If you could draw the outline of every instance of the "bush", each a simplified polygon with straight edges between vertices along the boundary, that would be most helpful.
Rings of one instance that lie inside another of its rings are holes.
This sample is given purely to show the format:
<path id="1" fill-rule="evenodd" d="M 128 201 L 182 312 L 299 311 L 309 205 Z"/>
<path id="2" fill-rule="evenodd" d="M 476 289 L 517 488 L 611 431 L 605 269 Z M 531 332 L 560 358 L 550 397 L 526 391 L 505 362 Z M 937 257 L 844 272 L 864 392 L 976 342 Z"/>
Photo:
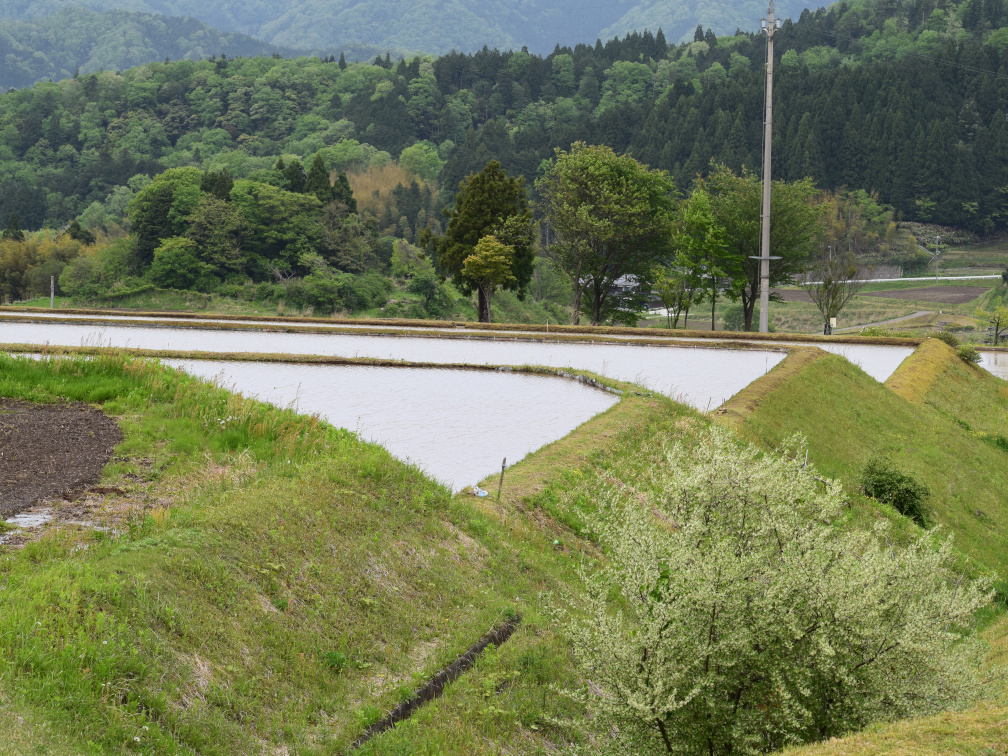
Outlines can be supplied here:
<path id="1" fill-rule="evenodd" d="M 162 241 L 154 251 L 153 261 L 148 274 L 151 282 L 162 288 L 189 289 L 205 274 L 206 266 L 198 260 L 196 243 L 183 237 L 171 237 Z"/>
<path id="2" fill-rule="evenodd" d="M 897 335 L 892 330 L 878 326 L 865 326 L 861 330 L 858 334 L 862 336 L 879 337 L 891 337 Z"/>
<path id="3" fill-rule="evenodd" d="M 924 527 L 925 519 L 924 502 L 930 494 L 928 487 L 910 476 L 896 470 L 888 460 L 879 458 L 872 458 L 867 463 L 861 475 L 861 484 L 865 494 L 877 500 L 891 504 L 898 511 Z"/>
<path id="4" fill-rule="evenodd" d="M 927 334 L 928 338 L 934 338 L 942 341 L 953 348 L 957 348 L 961 345 L 959 340 L 953 333 L 946 331 L 938 331 Z"/>
<path id="5" fill-rule="evenodd" d="M 570 694 L 584 703 L 615 736 L 609 748 L 617 753 L 761 754 L 800 742 L 819 741 L 856 730 L 871 722 L 927 714 L 972 700 L 979 692 L 983 648 L 971 629 L 976 613 L 991 600 L 989 577 L 975 582 L 958 574 L 950 543 L 936 545 L 930 533 L 905 548 L 888 544 L 883 523 L 870 533 L 837 526 L 845 495 L 837 482 L 822 484 L 790 454 L 761 455 L 752 447 L 741 448 L 729 431 L 713 427 L 699 445 L 658 451 L 661 458 L 634 486 L 609 491 L 592 526 L 608 547 L 608 558 L 596 572 L 585 575 L 590 597 L 576 615 L 560 613 L 570 621 L 572 649 L 587 685 Z"/>
<path id="6" fill-rule="evenodd" d="M 958 347 L 957 352 L 958 356 L 965 362 L 969 364 L 979 364 L 983 358 L 972 344 L 966 344 Z"/>
<path id="7" fill-rule="evenodd" d="M 722 318 L 722 323 L 724 331 L 741 331 L 744 326 L 744 309 L 742 303 L 731 303 L 725 309 Z"/>

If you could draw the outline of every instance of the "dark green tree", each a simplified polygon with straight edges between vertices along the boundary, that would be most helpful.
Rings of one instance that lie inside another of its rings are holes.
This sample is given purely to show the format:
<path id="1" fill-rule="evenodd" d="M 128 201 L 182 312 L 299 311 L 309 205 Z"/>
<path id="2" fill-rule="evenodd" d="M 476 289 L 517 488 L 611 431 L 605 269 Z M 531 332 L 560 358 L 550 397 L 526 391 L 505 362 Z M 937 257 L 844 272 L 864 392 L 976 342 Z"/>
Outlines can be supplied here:
<path id="1" fill-rule="evenodd" d="M 471 174 L 460 183 L 453 208 L 445 213 L 449 220 L 444 236 L 436 238 L 427 233 L 423 239 L 429 242 L 441 274 L 447 276 L 465 293 L 478 292 L 480 322 L 490 322 L 489 302 L 483 290 L 463 272 L 466 258 L 472 255 L 479 241 L 486 236 L 496 236 L 498 240 L 514 249 L 511 271 L 513 278 L 505 283 L 505 288 L 516 291 L 521 299 L 532 276 L 534 255 L 533 248 L 532 215 L 527 199 L 524 176 L 510 177 L 497 161 L 493 159 L 479 173 Z"/>
<path id="2" fill-rule="evenodd" d="M 209 171 L 205 173 L 201 182 L 200 187 L 201 191 L 207 194 L 211 194 L 224 201 L 230 200 L 230 194 L 234 181 L 226 167 L 219 172 Z"/>
<path id="3" fill-rule="evenodd" d="M 341 172 L 338 177 L 333 188 L 335 193 L 334 197 L 336 201 L 342 203 L 350 213 L 358 213 L 357 203 L 350 186 L 348 177 L 345 172 Z"/>
<path id="4" fill-rule="evenodd" d="M 303 192 L 307 194 L 314 194 L 324 206 L 337 198 L 337 191 L 332 185 L 329 178 L 329 171 L 321 154 L 316 154 L 314 160 L 305 180 Z"/>
<path id="5" fill-rule="evenodd" d="M 341 51 L 338 63 L 340 69 L 343 70 L 347 69 L 347 64 L 344 53 L 345 52 Z"/>
<path id="6" fill-rule="evenodd" d="M 15 241 L 24 241 L 24 235 L 18 223 L 18 217 L 16 212 L 12 212 L 9 217 L 7 226 L 3 233 L 3 238 Z"/>
<path id="7" fill-rule="evenodd" d="M 284 180 L 284 188 L 288 191 L 295 193 L 305 193 L 305 189 L 306 175 L 301 162 L 296 159 L 288 163 L 283 164 L 282 157 L 278 162 L 278 168 L 282 173 Z M 282 170 L 279 166 L 283 165 Z"/>

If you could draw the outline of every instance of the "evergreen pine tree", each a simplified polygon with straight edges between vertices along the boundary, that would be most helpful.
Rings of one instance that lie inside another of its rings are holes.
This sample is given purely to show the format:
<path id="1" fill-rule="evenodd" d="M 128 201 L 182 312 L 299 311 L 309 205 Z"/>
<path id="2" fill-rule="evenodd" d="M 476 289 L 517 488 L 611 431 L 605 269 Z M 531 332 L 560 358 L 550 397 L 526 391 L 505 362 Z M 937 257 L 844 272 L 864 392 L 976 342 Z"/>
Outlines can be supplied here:
<path id="1" fill-rule="evenodd" d="M 344 53 L 345 52 L 341 51 L 338 63 L 340 69 L 343 70 L 347 69 L 347 64 Z"/>
<path id="2" fill-rule="evenodd" d="M 350 213 L 357 213 L 357 202 L 353 195 L 346 172 L 341 172 L 332 188 L 334 193 L 334 199 L 346 205 Z"/>
<path id="3" fill-rule="evenodd" d="M 24 235 L 19 225 L 17 213 L 13 211 L 9 217 L 7 226 L 3 234 L 3 238 L 15 241 L 24 241 Z"/>
<path id="4" fill-rule="evenodd" d="M 338 197 L 335 189 L 330 182 L 328 169 L 321 154 L 316 154 L 312 165 L 307 174 L 304 185 L 303 193 L 315 195 L 324 206 Z"/>

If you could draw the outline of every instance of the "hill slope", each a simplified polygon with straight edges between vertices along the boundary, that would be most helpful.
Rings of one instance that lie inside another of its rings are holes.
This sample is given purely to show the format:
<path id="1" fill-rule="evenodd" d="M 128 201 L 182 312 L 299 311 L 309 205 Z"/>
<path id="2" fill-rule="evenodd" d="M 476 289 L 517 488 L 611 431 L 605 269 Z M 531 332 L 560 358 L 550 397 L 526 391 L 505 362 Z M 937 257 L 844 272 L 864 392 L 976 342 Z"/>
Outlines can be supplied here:
<path id="1" fill-rule="evenodd" d="M 646 28 L 655 33 L 661 27 L 670 41 L 691 37 L 698 23 L 718 34 L 731 34 L 737 29 L 756 30 L 768 7 L 762 0 L 731 3 L 724 0 L 703 4 L 694 0 L 617 0 L 581 8 L 561 0 L 482 0 L 462 2 L 387 0 L 296 0 L 292 3 L 266 0 L 252 4 L 233 0 L 210 4 L 185 0 L 44 0 L 12 0 L 0 12 L 0 18 L 37 18 L 73 4 L 100 11 L 123 9 L 175 16 L 190 16 L 225 30 L 242 32 L 274 44 L 305 49 L 324 49 L 358 45 L 378 46 L 386 49 L 444 53 L 452 49 L 471 52 L 485 46 L 519 50 L 525 44 L 534 52 L 546 54 L 557 44 L 589 43 Z M 806 5 L 802 0 L 781 0 L 776 11 L 782 17 L 796 17 Z"/>
<path id="2" fill-rule="evenodd" d="M 889 385 L 905 386 L 938 363 L 944 367 L 934 379 L 922 376 L 934 403 L 915 403 L 879 383 L 844 358 L 816 350 L 794 353 L 727 403 L 722 420 L 735 427 L 742 436 L 764 447 L 775 447 L 796 432 L 807 436 L 811 460 L 825 475 L 840 479 L 848 491 L 857 491 L 860 472 L 871 457 L 888 457 L 896 468 L 927 484 L 932 494 L 927 502 L 935 521 L 955 534 L 957 548 L 984 566 L 998 572 L 1000 590 L 1004 595 L 1008 573 L 1008 502 L 1003 494 L 1008 488 L 1008 451 L 965 428 L 955 417 L 985 414 L 996 419 L 999 408 L 1003 419 L 1004 382 L 978 368 L 965 366 L 947 344 L 930 339 L 894 373 Z"/>
<path id="3" fill-rule="evenodd" d="M 196 60 L 224 54 L 230 57 L 266 55 L 277 53 L 292 54 L 294 50 L 283 50 L 242 34 L 222 32 L 192 18 L 165 17 L 117 10 L 98 12 L 73 7 L 44 18 L 0 21 L 0 89 L 25 87 L 47 79 L 57 80 L 101 70 L 120 70 L 168 58 Z"/>

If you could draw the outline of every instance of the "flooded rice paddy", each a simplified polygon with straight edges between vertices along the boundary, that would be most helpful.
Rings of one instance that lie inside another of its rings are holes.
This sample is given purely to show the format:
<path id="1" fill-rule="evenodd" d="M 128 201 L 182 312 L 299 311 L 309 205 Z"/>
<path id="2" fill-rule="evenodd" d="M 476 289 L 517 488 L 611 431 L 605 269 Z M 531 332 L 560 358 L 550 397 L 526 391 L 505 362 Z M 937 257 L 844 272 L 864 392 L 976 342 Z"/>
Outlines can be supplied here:
<path id="1" fill-rule="evenodd" d="M 566 433 L 615 402 L 612 395 L 560 378 L 484 371 L 431 368 L 341 366 L 188 360 L 167 362 L 249 396 L 317 415 L 383 445 L 398 458 L 410 461 L 454 489 L 465 487 L 500 469 L 501 459 L 507 457 L 509 464 Z M 530 365 L 588 371 L 645 387 L 702 409 L 716 407 L 784 359 L 779 349 L 719 349 L 670 344 L 559 342 L 523 339 L 515 334 L 464 332 L 462 338 L 417 337 L 404 328 L 399 335 L 282 332 L 126 325 L 107 320 L 100 323 L 28 322 L 0 320 L 0 343 L 109 346 L 162 350 L 310 355 L 384 359 L 449 366 Z M 852 361 L 877 380 L 884 381 L 913 350 L 903 347 L 839 344 L 815 344 Z M 985 353 L 983 367 L 1008 378 L 1008 354 Z"/>
<path id="2" fill-rule="evenodd" d="M 163 362 L 263 401 L 323 417 L 332 424 L 357 432 L 363 439 L 381 444 L 397 458 L 411 462 L 456 491 L 500 470 L 504 457 L 511 465 L 529 453 L 561 437 L 619 400 L 615 395 L 559 377 L 470 370 L 279 364 L 191 360 L 183 361 L 167 360 Z"/>

